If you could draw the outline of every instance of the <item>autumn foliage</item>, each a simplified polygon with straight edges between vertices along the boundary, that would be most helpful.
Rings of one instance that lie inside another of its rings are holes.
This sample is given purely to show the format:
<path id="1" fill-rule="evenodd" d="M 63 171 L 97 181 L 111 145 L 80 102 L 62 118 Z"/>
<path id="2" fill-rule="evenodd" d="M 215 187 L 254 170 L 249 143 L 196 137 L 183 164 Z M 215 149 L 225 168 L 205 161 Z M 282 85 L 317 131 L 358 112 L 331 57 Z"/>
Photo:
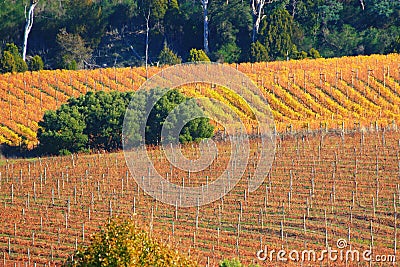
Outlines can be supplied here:
<path id="1" fill-rule="evenodd" d="M 289 131 L 344 128 L 351 129 L 355 128 L 397 125 L 400 119 L 400 74 L 398 70 L 399 54 L 381 55 L 306 60 L 281 62 L 243 63 L 230 65 L 248 75 L 262 90 L 272 110 L 277 130 L 281 132 Z M 0 142 L 12 145 L 26 144 L 30 146 L 37 144 L 38 123 L 46 110 L 55 110 L 72 97 L 76 97 L 89 91 L 108 91 L 115 90 L 123 92 L 137 90 L 146 79 L 145 67 L 134 68 L 106 69 L 71 71 L 62 70 L 29 72 L 0 75 Z M 210 87 L 202 92 L 196 91 L 196 86 L 187 89 L 189 95 L 207 94 L 227 99 L 225 94 Z M 147 74 L 149 78 L 162 69 L 151 67 Z M 236 108 L 238 103 L 231 103 Z"/>

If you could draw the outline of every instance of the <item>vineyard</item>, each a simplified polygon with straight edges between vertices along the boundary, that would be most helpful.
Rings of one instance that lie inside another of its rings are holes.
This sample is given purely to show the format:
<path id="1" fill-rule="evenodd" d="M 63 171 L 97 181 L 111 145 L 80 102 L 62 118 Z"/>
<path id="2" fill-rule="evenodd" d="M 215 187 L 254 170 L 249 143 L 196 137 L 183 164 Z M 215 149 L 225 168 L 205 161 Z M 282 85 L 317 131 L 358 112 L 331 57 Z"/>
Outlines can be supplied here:
<path id="1" fill-rule="evenodd" d="M 151 235 L 160 241 L 171 244 L 203 266 L 217 266 L 222 259 L 237 257 L 245 264 L 300 266 L 388 266 L 390 263 L 333 261 L 326 258 L 320 262 L 281 262 L 257 259 L 257 252 L 266 246 L 271 250 L 311 250 L 320 251 L 328 247 L 337 248 L 337 240 L 344 239 L 347 243 L 343 249 L 372 250 L 372 257 L 398 255 L 398 207 L 400 203 L 400 85 L 400 54 L 365 56 L 310 60 L 231 65 L 249 76 L 262 91 L 271 107 L 278 133 L 274 162 L 262 185 L 255 192 L 248 192 L 249 179 L 256 171 L 262 150 L 255 134 L 250 141 L 250 157 L 241 181 L 222 198 L 210 204 L 189 208 L 167 205 L 155 200 L 142 190 L 130 172 L 123 153 L 74 154 L 69 156 L 25 159 L 0 159 L 0 266 L 60 266 L 79 246 L 89 244 L 91 235 L 99 230 L 109 218 L 116 216 L 131 218 Z M 106 69 L 71 71 L 60 70 L 18 73 L 0 75 L 0 144 L 36 146 L 38 123 L 46 110 L 55 109 L 71 98 L 89 91 L 136 90 L 150 77 L 162 69 L 153 67 L 147 70 L 143 68 Z M 231 144 L 222 137 L 215 140 L 219 153 L 210 167 L 198 172 L 185 172 L 175 167 L 158 147 L 148 147 L 148 152 L 156 170 L 172 183 L 195 187 L 202 185 L 208 191 L 208 185 L 230 167 Z M 251 125 L 251 112 L 243 99 L 233 96 L 227 88 L 211 84 L 188 84 L 179 89 L 189 96 L 209 96 L 226 103 Z M 182 147 L 183 154 L 189 159 L 196 159 L 201 155 L 197 144 L 187 144 Z"/>
<path id="2" fill-rule="evenodd" d="M 400 87 L 400 71 L 399 67 L 400 55 L 392 54 L 390 55 L 379 55 L 310 60 L 231 65 L 235 68 L 249 76 L 262 91 L 271 106 L 278 132 L 321 129 L 346 129 L 378 127 L 396 127 L 399 121 Z M 160 68 L 152 67 L 147 71 L 143 67 L 139 68 L 104 69 L 73 71 L 60 70 L 18 73 L 0 75 L 0 143 L 15 145 L 25 144 L 31 147 L 37 144 L 36 133 L 39 121 L 46 110 L 55 109 L 71 97 L 76 97 L 88 91 L 109 90 L 129 91 L 138 89 L 145 80 L 161 70 Z M 222 90 L 212 90 L 213 98 L 227 98 Z M 196 96 L 195 86 L 186 93 Z M 240 102 L 229 101 L 232 106 L 241 106 Z"/>
<path id="3" fill-rule="evenodd" d="M 157 202 L 141 190 L 129 172 L 122 153 L 69 156 L 28 160 L 6 161 L 0 168 L 0 254 L 0 265 L 11 266 L 17 262 L 31 266 L 53 266 L 63 261 L 80 245 L 88 244 L 90 234 L 98 230 L 109 216 L 121 216 L 132 217 L 153 236 L 165 242 L 174 242 L 181 251 L 190 255 L 202 265 L 215 266 L 224 258 L 237 257 L 246 263 L 256 263 L 276 266 L 277 262 L 262 262 L 256 259 L 256 252 L 265 245 L 272 249 L 310 249 L 321 250 L 329 246 L 335 247 L 336 241 L 340 238 L 346 239 L 353 249 L 365 250 L 371 247 L 374 255 L 396 255 L 398 234 L 397 210 L 400 200 L 400 133 L 395 131 L 368 132 L 295 136 L 283 134 L 277 141 L 276 157 L 272 170 L 259 189 L 249 194 L 247 188 L 247 177 L 254 172 L 254 164 L 258 156 L 256 142 L 251 143 L 252 156 L 244 177 L 232 191 L 220 200 L 208 205 L 190 208 L 178 208 Z M 186 174 L 165 162 L 158 148 L 148 150 L 157 169 L 175 183 L 181 183 L 184 176 L 189 186 L 205 184 L 225 170 L 230 154 L 225 142 L 218 144 L 220 153 L 216 162 L 204 171 Z M 189 157 L 196 157 L 196 147 L 188 146 L 183 149 Z"/>

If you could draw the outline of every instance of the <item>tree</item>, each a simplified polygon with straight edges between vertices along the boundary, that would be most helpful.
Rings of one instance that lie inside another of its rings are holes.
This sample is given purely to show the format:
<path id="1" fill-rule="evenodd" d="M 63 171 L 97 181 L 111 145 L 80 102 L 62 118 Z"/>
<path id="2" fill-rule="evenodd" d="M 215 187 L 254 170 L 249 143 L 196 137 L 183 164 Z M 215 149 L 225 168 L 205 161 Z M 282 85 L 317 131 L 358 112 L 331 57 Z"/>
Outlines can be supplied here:
<path id="1" fill-rule="evenodd" d="M 400 35 L 398 35 L 391 45 L 391 48 L 392 52 L 396 53 L 400 53 Z"/>
<path id="2" fill-rule="evenodd" d="M 138 8 L 137 1 L 124 0 L 122 1 L 114 1 L 113 3 L 109 3 L 106 1 L 102 1 L 101 3 L 104 7 L 104 5 L 109 4 L 110 5 L 106 8 L 103 7 L 103 12 L 107 12 L 105 16 L 108 22 L 107 25 L 110 29 L 117 29 L 121 31 L 125 29 L 129 28 L 134 17 L 138 15 Z"/>
<path id="3" fill-rule="evenodd" d="M 105 35 L 106 27 L 106 19 L 103 13 L 101 3 L 104 1 L 84 0 L 68 0 L 64 2 L 64 7 L 66 11 L 63 20 L 63 28 L 65 28 L 65 32 L 67 32 L 75 35 L 79 35 L 86 44 L 88 48 L 94 49 L 100 44 L 101 38 Z"/>
<path id="4" fill-rule="evenodd" d="M 277 0 L 251 0 L 251 4 L 253 20 L 252 43 L 253 41 L 253 44 L 256 40 L 257 35 L 259 32 L 260 23 L 264 17 L 264 7 L 267 3 L 268 4 L 275 2 Z"/>
<path id="5" fill-rule="evenodd" d="M 66 267 L 123 266 L 150 266 L 159 267 L 163 266 L 186 267 L 198 266 L 196 262 L 186 257 L 170 247 L 151 238 L 147 232 L 138 228 L 133 220 L 124 220 L 116 218 L 104 226 L 101 231 L 92 236 L 90 245 L 86 248 L 80 247 L 73 257 L 68 260 L 64 265 Z"/>
<path id="6" fill-rule="evenodd" d="M 89 47 L 87 47 L 83 39 L 78 34 L 74 34 L 68 33 L 65 29 L 61 29 L 57 36 L 56 40 L 59 48 L 59 64 L 61 68 L 71 69 L 75 69 L 74 66 L 78 68 L 83 68 L 85 63 L 91 58 L 92 49 Z"/>
<path id="7" fill-rule="evenodd" d="M 202 5 L 203 13 L 203 26 L 204 24 L 203 31 L 203 47 L 206 54 L 210 53 L 209 52 L 209 45 L 208 40 L 209 30 L 208 25 L 209 21 L 208 16 L 208 6 L 209 0 L 200 0 Z"/>
<path id="8" fill-rule="evenodd" d="M 202 62 L 202 61 L 206 62 L 210 62 L 210 60 L 206 53 L 202 50 L 199 50 L 194 48 L 190 50 L 189 57 L 187 61 L 190 62 Z"/>
<path id="9" fill-rule="evenodd" d="M 251 44 L 250 59 L 250 60 L 252 63 L 257 62 L 263 62 L 268 60 L 268 52 L 266 48 L 258 41 L 255 41 L 257 42 Z"/>
<path id="10" fill-rule="evenodd" d="M 167 134 L 166 142 L 188 142 L 195 141 L 212 136 L 214 127 L 209 124 L 209 120 L 202 117 L 203 113 L 196 103 L 174 89 L 163 95 L 165 91 L 156 89 L 148 91 L 140 91 L 135 94 L 131 92 L 90 92 L 77 98 L 71 98 L 56 111 L 47 111 L 39 125 L 38 137 L 41 151 L 46 154 L 60 154 L 63 150 L 73 153 L 90 149 L 99 150 L 114 151 L 122 148 L 122 130 L 127 107 L 131 103 L 128 120 L 135 122 L 127 128 L 132 136 L 140 136 L 139 125 L 146 125 L 146 144 L 158 144 L 161 139 L 161 129 L 165 123 L 166 130 L 171 132 Z M 165 120 L 171 111 L 175 121 L 183 120 L 193 115 L 200 117 L 200 118 L 189 121 L 181 131 L 174 136 L 175 124 Z M 149 119 L 145 122 L 145 114 L 144 110 L 155 97 L 161 97 L 150 113 Z M 177 107 L 180 103 L 185 105 Z M 176 106 L 176 111 L 172 112 Z"/>
<path id="11" fill-rule="evenodd" d="M 310 57 L 314 59 L 321 58 L 321 56 L 319 52 L 319 51 L 314 48 L 312 48 L 308 51 L 310 52 L 308 53 Z"/>
<path id="12" fill-rule="evenodd" d="M 7 72 L 23 72 L 28 70 L 28 66 L 27 65 L 23 60 L 20 54 L 19 53 L 18 48 L 15 44 L 11 43 L 8 43 L 3 51 L 2 57 L 1 58 L 0 71 L 4 73 Z"/>
<path id="13" fill-rule="evenodd" d="M 8 51 L 4 51 L 2 56 L 0 59 L 0 72 L 3 73 L 12 72 L 16 72 L 17 69 L 15 61 L 13 55 Z"/>
<path id="14" fill-rule="evenodd" d="M 174 53 L 171 49 L 169 49 L 167 45 L 164 45 L 164 47 L 161 51 L 158 58 L 160 64 L 163 65 L 171 65 L 180 64 L 182 60 L 181 59 L 181 58 Z"/>
<path id="15" fill-rule="evenodd" d="M 251 18 L 249 5 L 240 0 L 232 0 L 228 1 L 224 0 L 214 0 L 210 6 L 210 12 L 211 16 L 210 25 L 210 37 L 213 41 L 213 45 L 210 46 L 211 50 L 215 51 L 214 54 L 218 61 L 231 63 L 234 62 L 238 62 L 242 60 L 248 60 L 248 56 L 244 56 L 248 52 L 251 38 Z"/>
<path id="16" fill-rule="evenodd" d="M 217 56 L 219 61 L 229 63 L 238 62 L 241 55 L 241 49 L 235 44 L 237 43 L 229 43 L 222 45 L 222 46 L 216 53 Z"/>
<path id="17" fill-rule="evenodd" d="M 334 56 L 333 51 L 335 48 L 339 50 L 335 54 L 339 56 L 363 54 L 364 52 L 364 48 L 362 45 L 362 37 L 358 35 L 355 29 L 351 25 L 344 24 L 341 29 L 336 30 L 326 36 L 326 45 L 324 48 L 326 49 L 323 54 L 327 54 L 329 56 Z"/>
<path id="18" fill-rule="evenodd" d="M 100 91 L 95 93 L 90 92 L 77 98 L 72 98 L 68 100 L 67 104 L 63 104 L 58 110 L 46 112 L 42 120 L 39 124 L 38 138 L 42 152 L 46 154 L 58 154 L 62 151 L 68 151 L 72 153 L 83 151 L 87 149 L 100 149 L 110 151 L 121 149 L 122 127 L 125 111 L 128 104 L 133 93 L 109 92 Z"/>
<path id="19" fill-rule="evenodd" d="M 292 38 L 294 30 L 294 23 L 293 19 L 287 11 L 287 10 L 281 8 L 277 8 L 270 15 L 269 14 L 263 23 L 261 31 L 261 40 L 266 48 L 270 57 L 274 59 L 282 59 L 287 57 L 291 55 L 295 47 Z"/>
<path id="20" fill-rule="evenodd" d="M 382 17 L 386 19 L 390 18 L 392 14 L 397 12 L 397 17 L 400 7 L 400 3 L 399 1 L 385 0 L 368 0 L 368 8 L 370 8 L 372 12 L 373 12 Z"/>
<path id="21" fill-rule="evenodd" d="M 165 14 L 163 22 L 164 22 L 165 42 L 169 44 L 169 47 L 176 49 L 182 49 L 183 44 L 184 40 L 183 39 L 184 19 L 184 15 L 181 10 L 178 4 L 177 0 L 171 0 L 168 5 L 168 8 Z"/>
<path id="22" fill-rule="evenodd" d="M 38 131 L 39 149 L 45 154 L 55 155 L 62 154 L 63 151 L 67 151 L 73 153 L 78 152 L 85 148 L 89 137 L 83 133 L 86 126 L 83 115 L 79 112 L 78 107 L 74 107 L 64 104 L 56 111 L 46 111 L 43 117 L 43 120 L 38 123 L 40 127 Z"/>
<path id="23" fill-rule="evenodd" d="M 27 50 L 29 33 L 30 33 L 33 25 L 34 15 L 34 10 L 39 1 L 40 0 L 31 0 L 31 2 L 29 10 L 27 15 L 25 14 L 26 19 L 26 23 L 24 33 L 24 37 L 23 50 L 22 57 L 25 62 L 26 60 L 26 54 Z"/>
<path id="24" fill-rule="evenodd" d="M 124 126 L 126 139 L 126 147 L 135 146 L 143 142 L 154 145 L 160 144 L 161 141 L 171 143 L 198 141 L 202 139 L 212 137 L 214 128 L 209 122 L 209 119 L 204 117 L 203 113 L 194 100 L 186 97 L 175 89 L 173 90 L 154 88 L 148 91 L 141 90 L 135 94 L 126 113 Z M 182 129 L 177 128 L 180 122 L 184 124 Z M 145 129 L 144 138 L 139 129 Z M 146 118 L 147 110 L 149 110 L 148 118 Z M 162 140 L 162 130 L 165 134 Z M 153 102 L 154 106 L 149 106 Z"/>
<path id="25" fill-rule="evenodd" d="M 45 69 L 44 68 L 44 64 L 42 59 L 39 55 L 35 55 L 34 57 L 30 59 L 29 64 L 29 70 L 33 71 L 37 71 Z"/>
<path id="26" fill-rule="evenodd" d="M 16 1 L 4 0 L 0 2 L 0 38 L 2 43 L 15 42 L 19 41 L 20 36 L 21 32 L 21 26 L 24 22 L 24 1 Z"/>

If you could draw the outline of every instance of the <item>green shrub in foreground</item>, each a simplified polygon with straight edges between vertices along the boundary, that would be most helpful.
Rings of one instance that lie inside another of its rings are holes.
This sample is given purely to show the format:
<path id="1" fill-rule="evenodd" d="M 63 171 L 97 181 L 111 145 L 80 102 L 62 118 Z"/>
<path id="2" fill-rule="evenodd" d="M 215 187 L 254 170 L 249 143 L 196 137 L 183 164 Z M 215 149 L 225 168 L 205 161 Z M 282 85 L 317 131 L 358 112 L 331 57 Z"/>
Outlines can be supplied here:
<path id="1" fill-rule="evenodd" d="M 160 243 L 151 238 L 148 233 L 138 228 L 132 220 L 128 220 L 114 219 L 109 223 L 99 232 L 92 236 L 89 247 L 79 248 L 72 258 L 67 261 L 64 265 L 66 267 L 98 267 L 102 266 L 113 267 L 155 266 L 172 266 L 199 266 L 195 262 L 166 245 Z"/>

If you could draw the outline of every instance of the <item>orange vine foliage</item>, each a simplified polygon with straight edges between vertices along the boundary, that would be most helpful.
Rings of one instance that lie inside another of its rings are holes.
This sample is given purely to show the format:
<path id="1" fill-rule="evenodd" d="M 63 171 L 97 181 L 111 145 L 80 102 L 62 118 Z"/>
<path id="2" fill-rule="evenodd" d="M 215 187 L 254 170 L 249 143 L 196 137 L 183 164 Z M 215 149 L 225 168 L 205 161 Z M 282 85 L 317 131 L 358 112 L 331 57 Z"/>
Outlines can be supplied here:
<path id="1" fill-rule="evenodd" d="M 399 54 L 322 59 L 279 62 L 247 63 L 232 66 L 250 77 L 262 90 L 272 109 L 277 130 L 281 132 L 289 129 L 293 131 L 305 129 L 311 130 L 323 127 L 331 129 L 342 127 L 350 128 L 357 127 L 393 126 L 398 124 L 400 119 L 400 83 Z M 24 142 L 31 146 L 37 143 L 35 132 L 38 128 L 38 123 L 46 110 L 57 108 L 71 97 L 76 97 L 89 91 L 110 90 L 126 91 L 137 90 L 145 80 L 161 70 L 160 68 L 152 67 L 147 70 L 143 67 L 136 68 L 116 68 L 74 71 L 60 70 L 19 73 L 0 75 L 0 142 L 14 145 L 18 145 Z M 204 90 L 203 95 L 221 95 Z M 236 101 L 235 98 L 225 96 L 227 101 Z M 232 103 L 238 111 L 248 107 L 238 108 L 236 103 Z M 198 92 L 189 92 L 189 95 L 198 95 Z M 194 85 L 191 90 L 196 90 Z"/>

